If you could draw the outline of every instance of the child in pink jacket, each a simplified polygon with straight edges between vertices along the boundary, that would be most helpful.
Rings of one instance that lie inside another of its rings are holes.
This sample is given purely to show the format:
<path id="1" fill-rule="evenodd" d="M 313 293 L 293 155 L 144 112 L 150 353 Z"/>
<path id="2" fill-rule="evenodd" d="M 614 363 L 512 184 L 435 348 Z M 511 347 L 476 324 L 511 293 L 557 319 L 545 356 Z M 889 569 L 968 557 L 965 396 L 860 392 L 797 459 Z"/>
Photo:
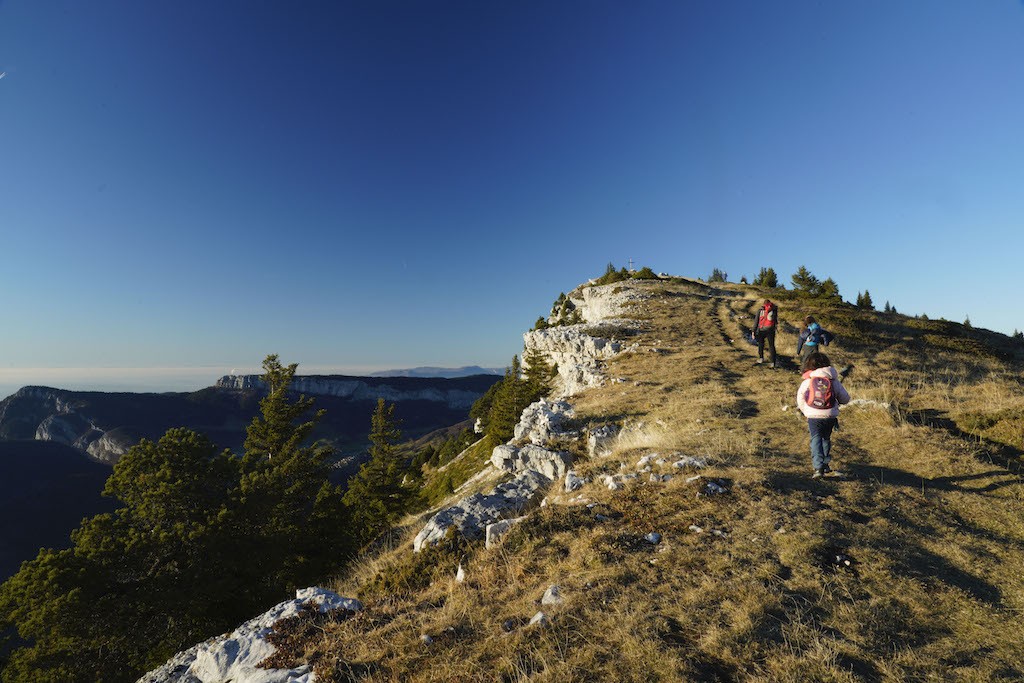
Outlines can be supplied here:
<path id="1" fill-rule="evenodd" d="M 818 352 L 808 355 L 802 366 L 803 380 L 797 392 L 797 405 L 808 420 L 811 454 L 814 471 L 813 478 L 820 478 L 831 471 L 829 464 L 831 460 L 831 434 L 838 425 L 839 406 L 850 402 L 850 395 L 841 383 L 839 374 L 825 354 Z"/>

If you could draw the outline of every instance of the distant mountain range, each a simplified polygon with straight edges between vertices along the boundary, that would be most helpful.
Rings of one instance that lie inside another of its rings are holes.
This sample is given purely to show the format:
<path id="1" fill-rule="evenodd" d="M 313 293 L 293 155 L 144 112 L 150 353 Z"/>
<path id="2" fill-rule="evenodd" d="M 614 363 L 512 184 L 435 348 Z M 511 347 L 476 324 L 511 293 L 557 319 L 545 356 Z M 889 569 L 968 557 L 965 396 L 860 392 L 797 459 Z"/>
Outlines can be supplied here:
<path id="1" fill-rule="evenodd" d="M 504 375 L 504 368 L 486 368 L 478 366 L 466 366 L 458 368 L 446 368 L 425 366 L 416 368 L 387 370 L 369 374 L 373 377 L 410 377 L 433 378 L 454 378 L 478 375 Z"/>
<path id="2" fill-rule="evenodd" d="M 0 481 L 7 483 L 7 492 L 0 500 L 0 581 L 15 571 L 22 560 L 33 558 L 40 547 L 66 547 L 70 531 L 86 516 L 113 508 L 113 502 L 99 496 L 112 465 L 141 438 L 156 440 L 172 427 L 186 427 L 204 434 L 221 447 L 240 451 L 248 424 L 257 413 L 264 386 L 259 376 L 224 376 L 215 386 L 189 393 L 117 393 L 73 391 L 37 386 L 24 387 L 0 402 Z M 298 392 L 315 398 L 315 407 L 326 411 L 313 437 L 331 442 L 338 454 L 333 478 L 342 483 L 357 469 L 365 454 L 371 417 L 379 397 L 394 404 L 403 439 L 415 439 L 466 420 L 472 403 L 501 377 L 487 373 L 457 378 L 314 376 L 295 376 L 292 387 Z"/>

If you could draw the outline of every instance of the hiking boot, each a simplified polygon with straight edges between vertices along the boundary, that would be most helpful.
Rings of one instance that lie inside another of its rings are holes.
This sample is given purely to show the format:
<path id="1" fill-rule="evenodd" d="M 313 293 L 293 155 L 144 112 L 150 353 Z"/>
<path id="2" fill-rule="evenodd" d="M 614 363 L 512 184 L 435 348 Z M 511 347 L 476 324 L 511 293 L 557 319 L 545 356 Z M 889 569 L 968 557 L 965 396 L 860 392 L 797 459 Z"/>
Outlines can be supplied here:
<path id="1" fill-rule="evenodd" d="M 833 472 L 833 471 L 826 463 L 822 469 L 823 474 L 827 475 L 828 474 Z"/>
<path id="2" fill-rule="evenodd" d="M 756 362 L 757 365 L 760 365 L 764 363 L 764 359 L 763 358 L 759 358 Z"/>
<path id="3" fill-rule="evenodd" d="M 823 477 L 824 475 L 824 470 L 822 469 L 816 469 L 812 475 L 812 479 L 818 479 Z"/>

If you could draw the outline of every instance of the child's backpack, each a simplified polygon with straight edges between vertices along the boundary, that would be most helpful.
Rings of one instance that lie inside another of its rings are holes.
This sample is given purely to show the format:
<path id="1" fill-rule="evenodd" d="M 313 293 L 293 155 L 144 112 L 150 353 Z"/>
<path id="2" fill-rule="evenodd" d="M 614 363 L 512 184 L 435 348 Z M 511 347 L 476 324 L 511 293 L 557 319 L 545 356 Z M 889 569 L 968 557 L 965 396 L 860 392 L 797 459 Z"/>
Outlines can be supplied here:
<path id="1" fill-rule="evenodd" d="M 807 343 L 811 345 L 828 346 L 834 338 L 834 336 L 819 326 L 816 326 L 811 329 L 807 338 Z"/>
<path id="2" fill-rule="evenodd" d="M 816 409 L 830 409 L 834 407 L 835 403 L 835 398 L 833 392 L 831 379 L 826 377 L 811 377 L 809 386 L 805 396 L 805 402 L 810 406 Z"/>

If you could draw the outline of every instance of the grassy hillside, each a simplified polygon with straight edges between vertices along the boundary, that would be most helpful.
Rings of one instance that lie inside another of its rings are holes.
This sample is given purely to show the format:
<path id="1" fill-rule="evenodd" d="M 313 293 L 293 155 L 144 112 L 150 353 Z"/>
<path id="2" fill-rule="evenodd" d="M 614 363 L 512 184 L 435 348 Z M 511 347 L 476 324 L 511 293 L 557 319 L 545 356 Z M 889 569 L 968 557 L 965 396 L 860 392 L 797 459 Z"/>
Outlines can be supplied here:
<path id="1" fill-rule="evenodd" d="M 749 287 L 681 282 L 628 283 L 655 295 L 635 311 L 637 350 L 610 361 L 605 385 L 573 398 L 579 428 L 615 422 L 625 433 L 613 455 L 587 461 L 580 446 L 576 470 L 592 480 L 581 492 L 566 494 L 553 487 L 548 503 L 511 530 L 497 549 L 453 539 L 439 548 L 414 556 L 409 542 L 424 520 L 409 520 L 389 549 L 362 560 L 335 588 L 366 600 L 366 609 L 352 620 L 298 627 L 280 654 L 314 661 L 319 680 L 384 681 L 830 681 L 1021 680 L 1024 676 L 1024 487 L 1020 476 L 1024 398 L 1020 344 L 1003 336 L 950 323 L 802 302 L 786 292 L 770 293 L 781 305 L 780 353 L 793 356 L 800 319 L 809 312 L 838 337 L 827 351 L 836 366 L 855 365 L 845 384 L 860 404 L 843 408 L 832 454 L 840 476 L 812 481 L 806 424 L 793 405 L 799 376 L 791 359 L 778 371 L 755 365 L 756 349 L 743 339 L 764 293 Z M 615 492 L 600 484 L 600 474 L 638 473 L 640 457 L 653 454 L 666 459 Z M 547 626 L 526 626 L 547 587 L 558 584 L 565 602 L 542 608 L 551 620 Z M 670 465 L 683 454 L 709 462 L 697 482 Z M 709 477 L 729 489 L 722 495 L 698 495 Z M 458 563 L 468 571 L 465 583 L 454 581 Z M 651 531 L 663 535 L 659 544 L 644 539 Z M 674 474 L 670 481 L 651 481 L 659 474 Z"/>

